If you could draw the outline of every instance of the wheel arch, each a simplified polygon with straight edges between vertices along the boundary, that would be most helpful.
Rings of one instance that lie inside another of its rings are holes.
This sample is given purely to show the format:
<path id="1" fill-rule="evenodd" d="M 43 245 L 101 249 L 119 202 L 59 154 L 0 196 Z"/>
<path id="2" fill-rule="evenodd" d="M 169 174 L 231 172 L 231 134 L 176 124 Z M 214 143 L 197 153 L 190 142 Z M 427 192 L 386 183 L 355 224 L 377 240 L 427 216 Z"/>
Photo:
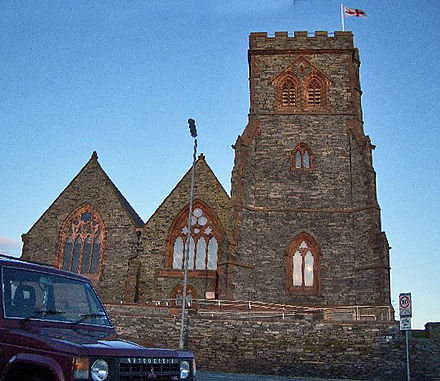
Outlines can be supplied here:
<path id="1" fill-rule="evenodd" d="M 12 357 L 8 362 L 5 368 L 2 379 L 6 381 L 14 381 L 13 377 L 18 371 L 18 373 L 26 369 L 33 369 L 46 372 L 52 375 L 54 381 L 65 381 L 63 371 L 60 365 L 52 358 L 44 356 L 32 354 L 19 354 Z"/>

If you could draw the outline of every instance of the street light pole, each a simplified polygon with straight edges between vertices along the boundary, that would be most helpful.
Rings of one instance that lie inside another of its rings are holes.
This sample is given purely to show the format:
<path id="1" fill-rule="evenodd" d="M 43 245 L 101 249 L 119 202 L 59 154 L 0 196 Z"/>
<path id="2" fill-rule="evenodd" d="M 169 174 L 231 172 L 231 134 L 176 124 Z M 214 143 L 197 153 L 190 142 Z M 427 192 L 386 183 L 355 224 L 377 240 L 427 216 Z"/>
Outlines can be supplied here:
<path id="1" fill-rule="evenodd" d="M 194 182 L 195 180 L 195 167 L 197 151 L 197 132 L 195 122 L 191 117 L 188 121 L 191 136 L 194 138 L 194 143 L 193 160 L 191 174 L 191 179 L 190 198 L 188 220 L 187 232 L 187 236 L 184 257 L 184 278 L 182 296 L 182 302 L 181 319 L 180 332 L 179 349 L 184 349 L 184 339 L 185 323 L 186 307 L 187 289 L 188 267 L 189 251 L 190 243 L 191 221 L 193 205 Z"/>

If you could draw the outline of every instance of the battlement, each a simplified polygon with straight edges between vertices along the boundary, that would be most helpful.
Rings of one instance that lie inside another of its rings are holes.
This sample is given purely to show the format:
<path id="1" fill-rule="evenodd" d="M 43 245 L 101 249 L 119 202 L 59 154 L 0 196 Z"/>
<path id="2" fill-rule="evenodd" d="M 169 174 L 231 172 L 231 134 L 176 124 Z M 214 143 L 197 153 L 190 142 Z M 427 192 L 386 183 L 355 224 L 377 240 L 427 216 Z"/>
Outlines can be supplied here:
<path id="1" fill-rule="evenodd" d="M 249 37 L 249 49 L 254 51 L 257 50 L 306 50 L 333 49 L 337 50 L 346 49 L 354 49 L 353 40 L 353 34 L 350 32 L 334 32 L 332 36 L 326 31 L 315 31 L 313 35 L 309 35 L 309 33 L 305 31 L 295 31 L 293 36 L 289 37 L 288 32 L 275 32 L 274 37 L 268 37 L 266 32 L 251 33 Z"/>

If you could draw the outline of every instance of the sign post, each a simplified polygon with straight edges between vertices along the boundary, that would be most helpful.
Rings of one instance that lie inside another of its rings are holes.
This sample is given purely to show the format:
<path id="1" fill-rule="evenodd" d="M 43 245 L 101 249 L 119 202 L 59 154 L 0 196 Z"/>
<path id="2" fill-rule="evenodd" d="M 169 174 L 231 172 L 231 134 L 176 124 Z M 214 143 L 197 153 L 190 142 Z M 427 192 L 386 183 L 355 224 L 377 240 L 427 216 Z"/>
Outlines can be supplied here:
<path id="1" fill-rule="evenodd" d="M 399 296 L 399 302 L 400 324 L 400 330 L 405 331 L 406 351 L 407 373 L 407 381 L 410 381 L 410 359 L 409 350 L 408 333 L 411 329 L 412 305 L 411 297 L 411 293 L 401 293 Z"/>

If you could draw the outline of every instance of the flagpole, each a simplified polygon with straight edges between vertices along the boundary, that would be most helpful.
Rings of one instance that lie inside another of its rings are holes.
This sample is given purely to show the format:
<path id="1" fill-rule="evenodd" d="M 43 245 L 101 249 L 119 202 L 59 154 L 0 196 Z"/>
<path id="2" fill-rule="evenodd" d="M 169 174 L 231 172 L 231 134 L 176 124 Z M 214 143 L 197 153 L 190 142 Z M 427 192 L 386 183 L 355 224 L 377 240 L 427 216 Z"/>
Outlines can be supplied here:
<path id="1" fill-rule="evenodd" d="M 341 3 L 341 19 L 342 27 L 342 31 L 345 31 L 345 27 L 344 14 L 344 10 L 343 3 Z"/>

